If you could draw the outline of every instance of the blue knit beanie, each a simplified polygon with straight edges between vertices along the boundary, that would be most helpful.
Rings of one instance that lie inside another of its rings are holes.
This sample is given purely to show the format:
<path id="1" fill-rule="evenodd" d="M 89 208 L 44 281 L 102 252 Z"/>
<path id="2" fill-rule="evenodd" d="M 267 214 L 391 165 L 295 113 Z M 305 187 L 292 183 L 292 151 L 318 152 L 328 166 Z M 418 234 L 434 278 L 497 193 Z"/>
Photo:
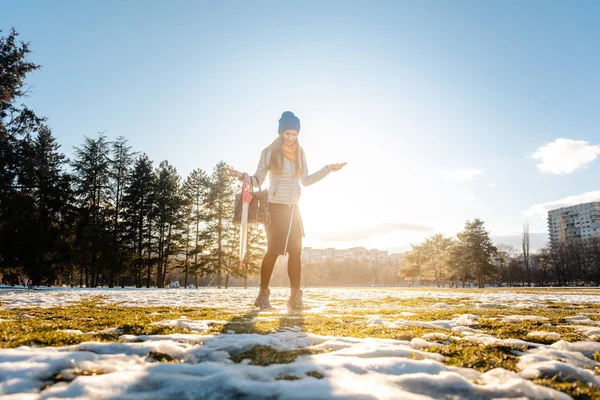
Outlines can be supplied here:
<path id="1" fill-rule="evenodd" d="M 289 111 L 284 111 L 279 121 L 278 134 L 281 135 L 284 131 L 292 129 L 297 131 L 299 134 L 300 130 L 300 122 L 299 118 L 295 116 L 293 112 Z"/>

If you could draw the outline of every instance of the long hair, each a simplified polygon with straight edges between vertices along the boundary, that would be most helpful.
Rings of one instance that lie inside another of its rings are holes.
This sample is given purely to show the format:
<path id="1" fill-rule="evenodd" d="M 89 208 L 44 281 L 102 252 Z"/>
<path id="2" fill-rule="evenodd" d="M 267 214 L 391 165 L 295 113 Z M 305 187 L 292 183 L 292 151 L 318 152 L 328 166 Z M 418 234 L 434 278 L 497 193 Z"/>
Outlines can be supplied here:
<path id="1" fill-rule="evenodd" d="M 270 171 L 276 174 L 280 174 L 283 172 L 284 154 L 283 148 L 284 142 L 283 138 L 279 136 L 268 146 L 271 150 L 271 154 L 269 166 L 269 171 Z M 297 146 L 296 152 L 295 169 L 295 177 L 299 177 L 303 175 L 304 169 L 306 166 L 302 163 L 303 157 L 303 151 L 298 140 L 296 140 Z"/>

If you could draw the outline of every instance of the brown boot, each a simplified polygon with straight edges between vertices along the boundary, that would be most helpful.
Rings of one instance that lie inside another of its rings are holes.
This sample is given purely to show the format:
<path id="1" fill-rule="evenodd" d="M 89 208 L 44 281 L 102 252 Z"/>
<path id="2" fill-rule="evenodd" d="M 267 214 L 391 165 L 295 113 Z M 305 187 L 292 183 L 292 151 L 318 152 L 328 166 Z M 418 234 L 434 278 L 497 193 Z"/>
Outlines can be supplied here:
<path id="1" fill-rule="evenodd" d="M 303 310 L 304 306 L 303 305 L 302 295 L 303 293 L 301 289 L 292 289 L 291 292 L 290 298 L 287 303 L 288 307 L 289 310 L 293 310 L 298 311 Z"/>
<path id="2" fill-rule="evenodd" d="M 264 288 L 264 290 L 261 286 L 258 296 L 255 301 L 254 304 L 257 308 L 258 307 L 263 310 L 266 309 L 271 309 L 272 307 L 269 300 L 270 292 L 269 288 Z"/>

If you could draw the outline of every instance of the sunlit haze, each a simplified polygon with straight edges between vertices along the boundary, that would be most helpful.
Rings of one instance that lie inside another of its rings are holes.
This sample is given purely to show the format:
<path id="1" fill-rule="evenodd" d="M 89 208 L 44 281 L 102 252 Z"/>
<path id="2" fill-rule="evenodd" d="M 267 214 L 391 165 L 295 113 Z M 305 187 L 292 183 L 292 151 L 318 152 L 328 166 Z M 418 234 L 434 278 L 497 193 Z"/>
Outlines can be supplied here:
<path id="1" fill-rule="evenodd" d="M 254 173 L 262 150 L 276 137 L 278 116 L 291 109 L 302 121 L 298 140 L 305 150 L 310 173 L 330 163 L 349 162 L 344 168 L 303 191 L 300 203 L 306 234 L 304 246 L 345 248 L 359 246 L 399 252 L 435 233 L 456 234 L 468 219 L 481 218 L 494 239 L 507 242 L 519 237 L 523 223 L 529 221 L 534 245 L 546 241 L 546 211 L 554 206 L 599 200 L 600 148 L 600 54 L 598 50 L 600 2 L 497 1 L 373 1 L 231 2 L 165 1 L 8 1 L 1 2 L 0 25 L 4 35 L 13 25 L 33 51 L 30 59 L 43 67 L 29 76 L 30 91 L 24 102 L 47 121 L 67 157 L 87 137 L 104 131 L 111 140 L 124 134 L 135 151 L 147 153 L 155 164 L 168 159 L 183 177 L 197 167 L 209 172 L 221 159 L 240 171 Z"/>

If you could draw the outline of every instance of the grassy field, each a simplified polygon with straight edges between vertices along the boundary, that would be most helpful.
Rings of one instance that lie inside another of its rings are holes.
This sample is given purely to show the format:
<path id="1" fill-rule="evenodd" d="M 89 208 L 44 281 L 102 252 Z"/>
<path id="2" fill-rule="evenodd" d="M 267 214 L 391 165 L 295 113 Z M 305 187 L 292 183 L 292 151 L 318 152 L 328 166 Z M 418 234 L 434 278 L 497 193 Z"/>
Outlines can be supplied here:
<path id="1" fill-rule="evenodd" d="M 471 295 L 475 293 L 489 293 L 501 289 L 483 290 L 453 290 L 459 296 L 441 300 L 438 298 L 401 298 L 385 296 L 375 300 L 342 299 L 335 301 L 326 295 L 313 294 L 311 299 L 322 305 L 336 305 L 325 312 L 307 312 L 287 314 L 281 307 L 271 312 L 259 312 L 251 307 L 246 310 L 232 312 L 222 308 L 157 306 L 141 307 L 107 304 L 101 295 L 70 306 L 39 308 L 0 309 L 0 348 L 14 348 L 20 346 L 62 346 L 92 341 L 115 342 L 123 335 L 167 335 L 177 333 L 190 333 L 190 329 L 156 324 L 166 320 L 214 320 L 202 334 L 247 333 L 267 334 L 280 331 L 295 330 L 318 335 L 365 338 L 384 338 L 404 340 L 427 337 L 430 343 L 439 344 L 422 350 L 443 354 L 445 365 L 469 368 L 484 372 L 500 367 L 517 373 L 518 355 L 529 347 L 527 343 L 551 344 L 559 340 L 570 342 L 589 340 L 579 326 L 569 326 L 567 318 L 583 314 L 591 321 L 591 328 L 596 322 L 600 324 L 600 303 L 591 303 L 544 301 L 534 302 L 525 307 L 503 304 L 481 307 L 481 302 Z M 462 340 L 463 336 L 453 330 L 425 324 L 436 321 L 448 321 L 465 314 L 478 316 L 471 328 L 499 339 L 517 339 L 527 342 L 512 345 L 500 344 L 484 344 Z M 254 365 L 266 365 L 293 362 L 299 355 L 317 353 L 325 350 L 300 349 L 293 351 L 279 351 L 266 346 L 258 346 L 233 358 L 234 363 L 247 360 Z M 577 399 L 600 399 L 600 393 L 597 388 L 556 375 L 537 378 L 536 383 L 562 391 Z M 155 359 L 162 362 L 177 362 L 167 355 L 151 354 Z M 569 289 L 542 289 L 544 293 L 569 293 Z M 513 293 L 540 293 L 540 289 L 516 289 Z M 579 294 L 598 295 L 599 291 L 578 289 Z M 390 326 L 384 321 L 399 321 L 408 324 L 404 326 Z M 539 337 L 528 335 L 536 330 L 552 334 Z M 600 362 L 600 354 L 595 353 L 590 358 Z M 518 316 L 540 317 L 532 319 L 519 320 Z M 596 366 L 592 373 L 600 374 L 600 367 Z M 459 293 L 469 293 L 462 298 Z M 411 326 L 410 321 L 418 322 Z"/>

